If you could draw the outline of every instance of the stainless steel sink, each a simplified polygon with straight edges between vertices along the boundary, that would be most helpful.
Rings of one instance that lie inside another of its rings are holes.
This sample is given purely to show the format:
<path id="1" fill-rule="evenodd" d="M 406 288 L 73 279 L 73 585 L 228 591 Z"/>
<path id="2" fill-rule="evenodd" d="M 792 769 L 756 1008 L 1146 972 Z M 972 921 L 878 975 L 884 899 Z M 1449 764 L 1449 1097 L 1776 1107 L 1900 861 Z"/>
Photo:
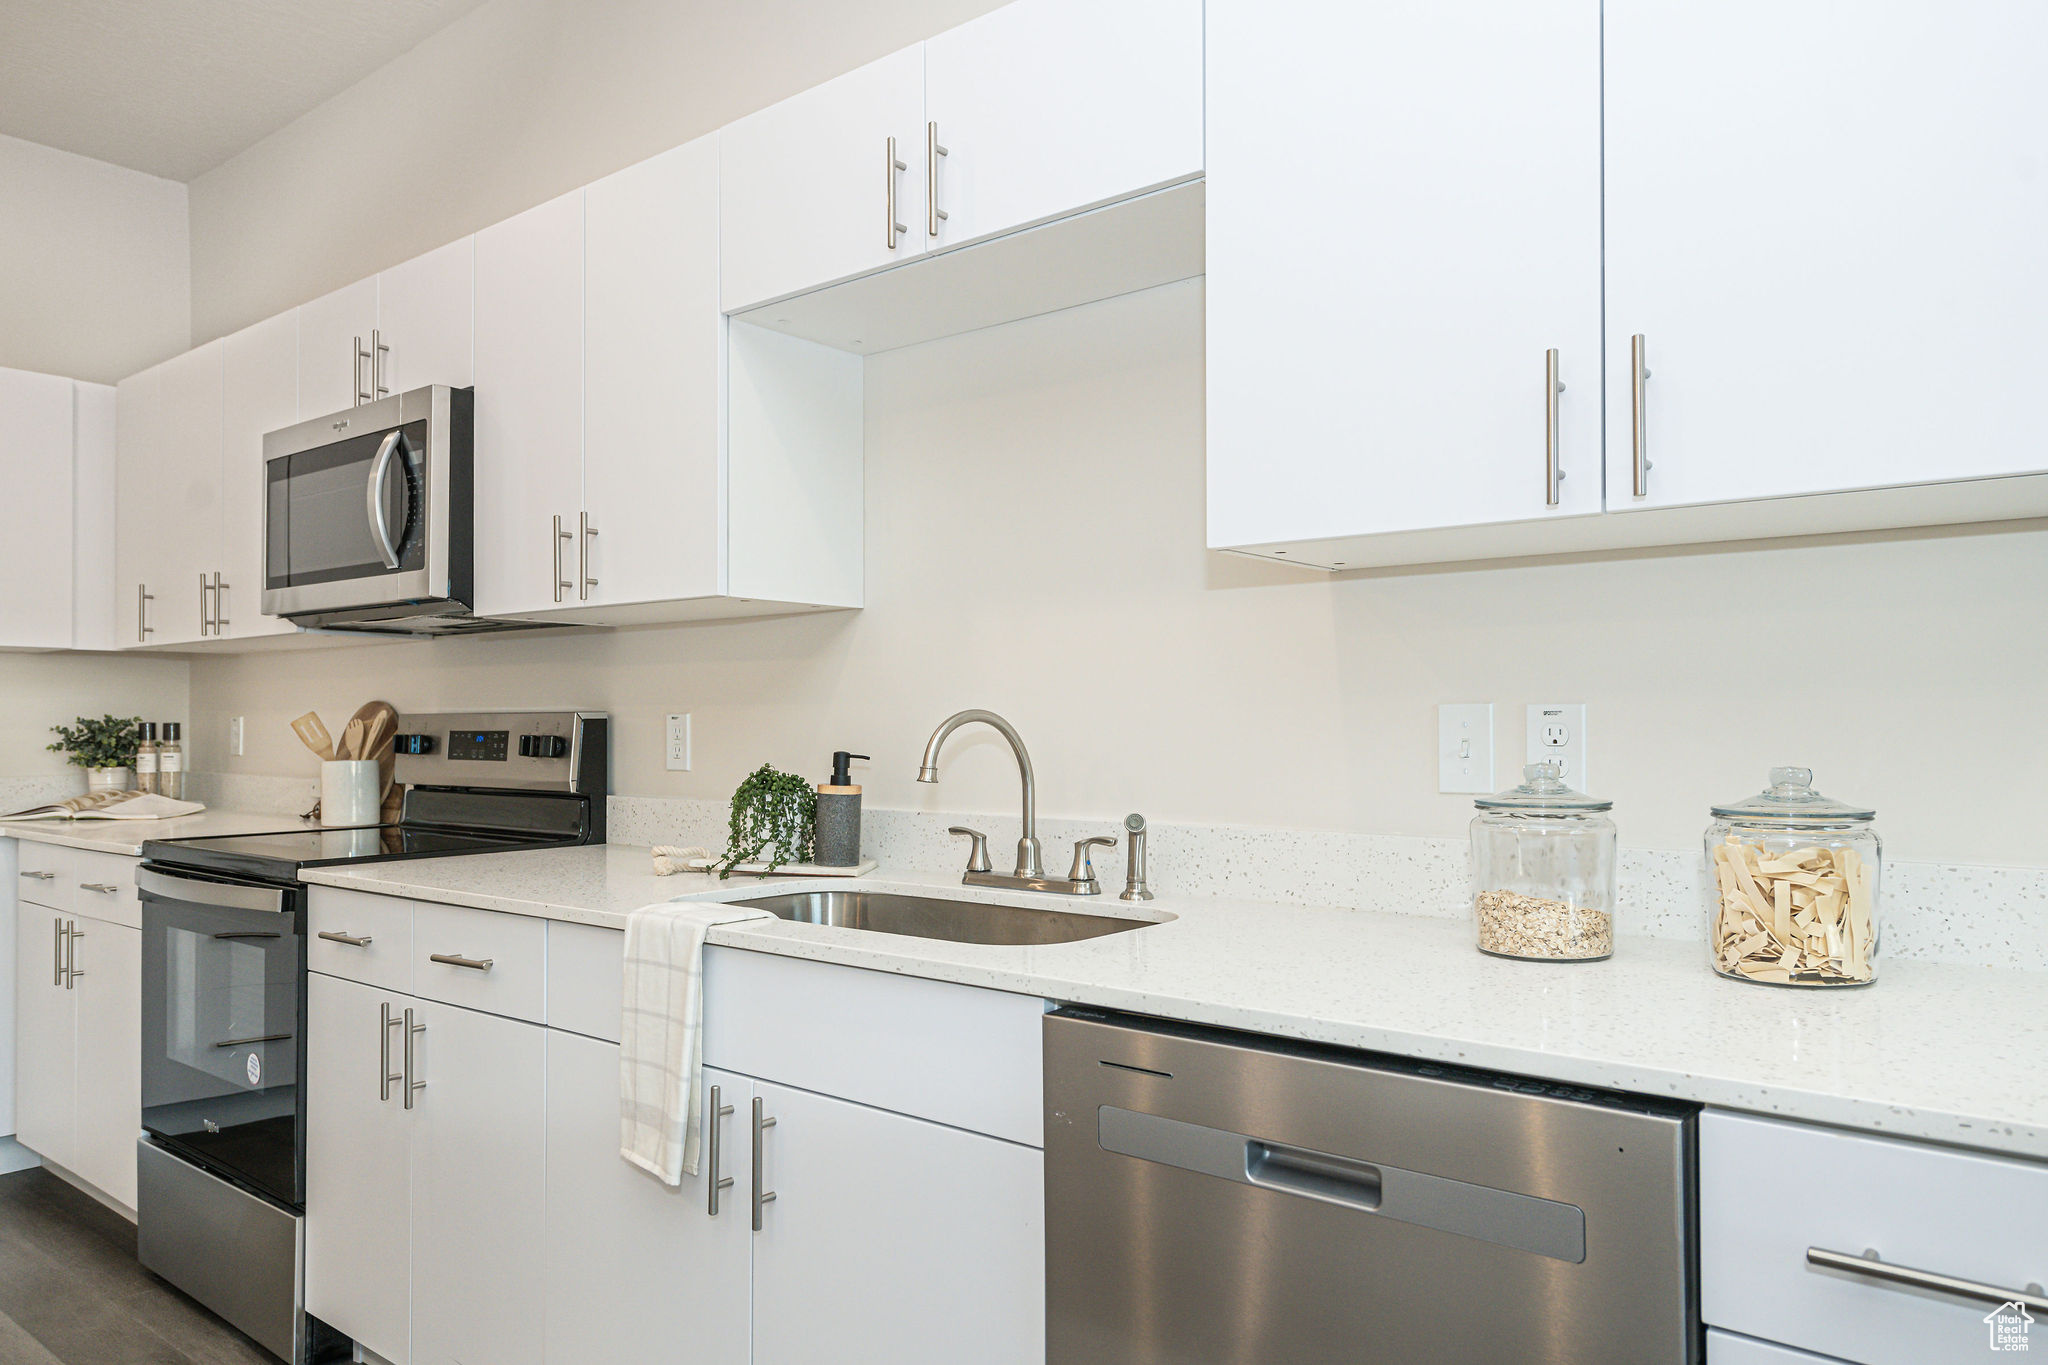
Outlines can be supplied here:
<path id="1" fill-rule="evenodd" d="M 1072 942 L 1145 927 L 1153 921 L 911 895 L 857 891 L 825 891 L 764 896 L 737 903 L 764 909 L 784 920 L 955 942 L 992 945 L 1031 946 Z"/>

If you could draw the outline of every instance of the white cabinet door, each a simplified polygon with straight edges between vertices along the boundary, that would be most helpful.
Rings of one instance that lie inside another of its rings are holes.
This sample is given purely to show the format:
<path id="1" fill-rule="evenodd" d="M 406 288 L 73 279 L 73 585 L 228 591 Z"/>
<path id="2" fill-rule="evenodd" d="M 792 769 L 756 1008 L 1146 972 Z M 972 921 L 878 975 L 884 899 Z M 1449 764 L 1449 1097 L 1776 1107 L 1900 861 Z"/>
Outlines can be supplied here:
<path id="1" fill-rule="evenodd" d="M 131 1209 L 136 1205 L 136 1145 L 140 1132 L 141 930 L 100 920 L 78 917 L 72 955 L 76 1017 L 76 1129 L 70 1166 L 77 1175 Z"/>
<path id="2" fill-rule="evenodd" d="M 686 1359 L 694 1365 L 748 1365 L 750 1348 L 749 1081 L 723 1072 L 706 1070 L 706 1137 L 700 1174 L 672 1189 L 620 1158 L 619 1049 L 616 1045 L 551 1029 L 547 1035 L 546 1286 L 544 1359 L 551 1365 L 613 1365 L 617 1362 Z M 720 1194 L 717 1216 L 708 1213 L 710 1124 L 718 1121 L 719 1174 L 734 1183 Z M 712 1088 L 733 1113 L 714 1121 Z"/>
<path id="3" fill-rule="evenodd" d="M 1217 548 L 1589 514 L 1601 509 L 1600 3 L 1592 0 L 1535 5 L 1503 0 L 1446 5 L 1420 0 L 1362 6 L 1211 0 L 1207 8 L 1209 120 L 1207 187 L 1208 542 Z M 1546 351 L 1560 351 L 1561 483 L 1556 504 L 1547 502 Z"/>
<path id="4" fill-rule="evenodd" d="M 583 497 L 592 535 L 577 562 L 596 583 L 578 589 L 596 603 L 626 603 L 710 596 L 720 591 L 725 493 L 720 447 L 724 320 L 719 311 L 718 143 L 706 136 L 600 181 L 586 190 L 587 239 Z"/>
<path id="5" fill-rule="evenodd" d="M 2048 213 L 2048 160 L 2024 148 L 2048 119 L 2040 55 L 2048 46 L 2048 8 L 2026 0 L 1846 9 L 1822 0 L 1743 0 L 1706 7 L 1612 0 L 1605 14 L 1609 508 L 1673 506 L 2048 470 L 2048 422 L 2035 379 L 2048 365 L 2048 257 L 2040 248 Z M 1647 497 L 1633 497 L 1631 336 L 1645 336 Z"/>
<path id="6" fill-rule="evenodd" d="M 377 308 L 379 340 L 390 349 L 379 360 L 384 387 L 394 394 L 429 385 L 467 387 L 473 382 L 473 295 L 474 239 L 466 237 L 382 272 L 377 281 Z"/>
<path id="7" fill-rule="evenodd" d="M 412 1365 L 537 1365 L 542 1359 L 545 1250 L 543 1209 L 546 1142 L 546 1041 L 543 1027 L 439 1003 L 416 1001 L 412 1004 L 424 1028 L 415 1053 L 415 1080 L 424 1082 L 412 1116 L 413 1224 Z"/>
<path id="8" fill-rule="evenodd" d="M 729 312 L 919 256 L 924 249 L 924 46 L 919 43 L 730 124 L 721 131 L 722 307 Z M 890 165 L 891 138 L 900 171 Z"/>
<path id="9" fill-rule="evenodd" d="M 154 603 L 144 600 L 157 544 L 152 528 L 159 493 L 151 472 L 157 460 L 157 449 L 161 436 L 161 365 L 118 382 L 115 391 L 115 638 L 121 649 L 149 644 L 148 628 L 152 623 Z"/>
<path id="10" fill-rule="evenodd" d="M 1020 0 L 933 38 L 926 45 L 926 115 L 947 155 L 937 157 L 936 204 L 948 217 L 936 220 L 928 202 L 915 202 L 914 232 L 925 234 L 934 248 L 960 243 L 1201 174 L 1204 142 L 1203 11 L 1202 0 L 1130 0 L 1107 6 L 1087 0 Z M 932 152 L 922 142 L 916 150 L 932 166 Z"/>
<path id="11" fill-rule="evenodd" d="M 307 978 L 305 1309 L 395 1365 L 408 1363 L 413 1200 L 410 1161 L 411 1116 L 403 1106 L 402 1082 L 386 1085 L 385 1076 L 401 1072 L 403 1015 L 410 998 L 312 972 Z M 395 1021 L 379 1036 L 386 1017 Z"/>
<path id="12" fill-rule="evenodd" d="M 150 595 L 148 644 L 159 646 L 188 643 L 202 639 L 202 610 L 210 621 L 210 596 L 202 596 L 200 584 L 216 567 L 222 524 L 221 493 L 225 342 L 216 341 L 176 357 L 158 367 L 157 415 L 151 445 L 139 470 L 123 466 L 120 477 L 138 479 L 139 513 L 133 524 L 123 515 L 120 534 L 141 538 L 145 578 Z"/>
<path id="13" fill-rule="evenodd" d="M 266 486 L 262 455 L 264 434 L 293 424 L 297 419 L 298 314 L 294 310 L 266 320 L 225 338 L 223 432 L 221 460 L 222 535 L 214 554 L 222 585 L 214 608 L 223 637 L 243 638 L 292 632 L 291 622 L 261 613 L 266 567 L 264 546 Z"/>
<path id="14" fill-rule="evenodd" d="M 577 517 L 582 504 L 583 281 L 583 192 L 579 190 L 487 228 L 475 237 L 475 609 L 481 616 L 541 610 L 575 599 L 575 587 L 558 586 L 575 572 Z M 567 539 L 555 538 L 555 519 L 560 517 Z"/>
<path id="15" fill-rule="evenodd" d="M 15 933 L 15 1136 L 23 1146 L 62 1166 L 73 1162 L 76 1101 L 75 992 L 66 989 L 58 971 L 62 944 L 60 933 L 65 918 L 55 912 L 23 902 L 17 906 Z"/>
<path id="16" fill-rule="evenodd" d="M 0 369 L 0 484 L 6 491 L 0 502 L 0 542 L 9 548 L 9 569 L 0 579 L 0 646 L 67 649 L 73 645 L 73 502 L 74 384 L 69 378 Z"/>
<path id="17" fill-rule="evenodd" d="M 777 1197 L 764 1209 L 763 1230 L 754 1239 L 754 1365 L 932 1365 L 971 1360 L 980 1365 L 1042 1365 L 1044 1358 L 1043 1159 L 1041 1151 L 785 1087 L 759 1082 L 756 1091 L 774 1125 L 765 1133 L 762 1178 Z"/>
<path id="18" fill-rule="evenodd" d="M 109 385 L 77 383 L 75 389 L 72 567 L 74 649 L 107 651 L 123 647 L 116 608 L 117 545 L 119 540 L 117 521 L 116 389 Z"/>
<path id="19" fill-rule="evenodd" d="M 358 394 L 373 391 L 368 365 L 359 358 L 357 347 L 368 349 L 378 322 L 378 280 L 374 276 L 354 283 L 299 307 L 299 415 L 308 419 L 342 411 L 356 404 Z"/>

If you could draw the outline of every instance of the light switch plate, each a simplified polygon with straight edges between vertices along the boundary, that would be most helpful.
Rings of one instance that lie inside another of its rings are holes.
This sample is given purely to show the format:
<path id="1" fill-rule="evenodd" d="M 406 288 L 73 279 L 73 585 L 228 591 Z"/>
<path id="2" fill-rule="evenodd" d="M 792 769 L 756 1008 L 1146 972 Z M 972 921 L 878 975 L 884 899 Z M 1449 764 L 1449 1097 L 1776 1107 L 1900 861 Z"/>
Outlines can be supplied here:
<path id="1" fill-rule="evenodd" d="M 228 728 L 228 753 L 233 756 L 244 756 L 244 718 L 240 716 L 230 718 Z"/>
<path id="2" fill-rule="evenodd" d="M 670 713 L 665 718 L 665 768 L 670 771 L 689 771 L 691 767 L 691 717 L 689 713 Z"/>
<path id="3" fill-rule="evenodd" d="M 1494 778 L 1493 707 L 1490 702 L 1439 705 L 1439 790 L 1448 793 L 1490 793 L 1497 790 Z"/>
<path id="4" fill-rule="evenodd" d="M 1562 777 L 1567 784 L 1582 793 L 1591 791 L 1587 781 L 1586 704 L 1530 704 L 1527 709 L 1527 762 L 1558 761 L 1563 764 Z"/>

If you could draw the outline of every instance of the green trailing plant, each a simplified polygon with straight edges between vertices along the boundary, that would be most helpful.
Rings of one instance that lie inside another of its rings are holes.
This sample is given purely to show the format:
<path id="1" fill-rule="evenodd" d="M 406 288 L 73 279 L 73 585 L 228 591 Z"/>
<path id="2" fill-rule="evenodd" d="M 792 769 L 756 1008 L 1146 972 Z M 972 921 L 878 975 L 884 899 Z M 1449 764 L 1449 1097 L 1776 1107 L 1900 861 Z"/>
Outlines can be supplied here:
<path id="1" fill-rule="evenodd" d="M 780 866 L 807 862 L 811 857 L 816 797 L 812 785 L 802 778 L 778 771 L 766 763 L 740 784 L 732 797 L 728 845 L 718 864 L 721 880 L 742 863 L 764 861 L 771 872 Z"/>
<path id="2" fill-rule="evenodd" d="M 48 751 L 68 753 L 70 765 L 86 768 L 110 768 L 133 767 L 137 754 L 139 718 L 122 718 L 108 715 L 98 720 L 79 717 L 75 726 L 51 726 L 60 739 L 46 746 Z"/>

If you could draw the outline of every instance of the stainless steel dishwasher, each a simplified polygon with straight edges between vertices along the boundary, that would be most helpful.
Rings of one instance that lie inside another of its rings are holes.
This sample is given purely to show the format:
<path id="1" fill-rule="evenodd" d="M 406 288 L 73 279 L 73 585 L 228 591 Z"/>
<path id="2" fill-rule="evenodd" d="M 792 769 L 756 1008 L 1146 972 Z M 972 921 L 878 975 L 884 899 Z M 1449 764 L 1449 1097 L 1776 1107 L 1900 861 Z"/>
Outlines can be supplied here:
<path id="1" fill-rule="evenodd" d="M 1697 1106 L 1071 1008 L 1047 1015 L 1045 1040 L 1048 1365 L 1691 1365 L 1702 1359 L 1694 1207 Z"/>

